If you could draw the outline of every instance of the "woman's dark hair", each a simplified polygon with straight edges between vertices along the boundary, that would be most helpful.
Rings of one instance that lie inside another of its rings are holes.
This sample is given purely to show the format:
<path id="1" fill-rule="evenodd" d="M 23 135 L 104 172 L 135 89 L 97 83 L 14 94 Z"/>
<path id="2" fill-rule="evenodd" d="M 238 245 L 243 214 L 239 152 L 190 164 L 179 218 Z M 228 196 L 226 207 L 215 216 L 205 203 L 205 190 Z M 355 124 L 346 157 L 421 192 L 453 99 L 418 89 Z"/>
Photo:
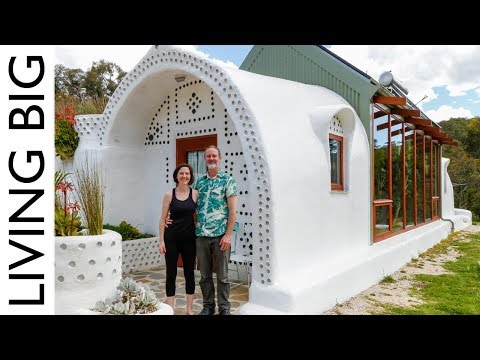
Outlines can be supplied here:
<path id="1" fill-rule="evenodd" d="M 186 167 L 189 168 L 190 174 L 190 178 L 189 185 L 191 185 L 193 183 L 194 179 L 193 169 L 191 165 L 186 163 L 180 163 L 175 169 L 173 173 L 174 182 L 178 184 L 178 181 L 177 176 L 179 171 L 182 167 Z"/>

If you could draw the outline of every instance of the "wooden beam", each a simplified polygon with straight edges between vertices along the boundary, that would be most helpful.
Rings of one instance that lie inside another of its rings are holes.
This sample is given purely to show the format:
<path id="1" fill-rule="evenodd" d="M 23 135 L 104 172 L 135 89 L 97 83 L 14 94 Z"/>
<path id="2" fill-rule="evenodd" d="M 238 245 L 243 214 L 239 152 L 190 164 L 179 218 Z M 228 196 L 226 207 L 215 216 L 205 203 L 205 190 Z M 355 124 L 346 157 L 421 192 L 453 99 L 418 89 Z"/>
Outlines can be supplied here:
<path id="1" fill-rule="evenodd" d="M 378 111 L 374 113 L 373 118 L 376 119 L 381 117 L 384 116 L 388 115 L 390 113 L 388 113 L 384 111 Z"/>
<path id="2" fill-rule="evenodd" d="M 420 110 L 407 109 L 393 108 L 391 111 L 392 114 L 395 114 L 400 115 L 406 117 L 419 117 L 420 115 Z"/>
<path id="3" fill-rule="evenodd" d="M 377 126 L 377 131 L 388 128 L 388 121 L 387 123 L 381 124 Z M 397 125 L 403 123 L 403 121 L 402 120 L 394 119 L 395 120 L 391 120 L 391 126 Z"/>
<path id="4" fill-rule="evenodd" d="M 397 135 L 402 134 L 402 130 L 404 129 L 398 129 L 396 130 L 391 132 L 391 136 L 393 137 Z"/>
<path id="5" fill-rule="evenodd" d="M 411 119 L 418 120 L 428 120 L 430 119 L 426 119 L 418 117 L 412 117 L 414 116 L 410 117 Z"/>
<path id="6" fill-rule="evenodd" d="M 406 100 L 408 100 L 404 97 L 374 96 L 372 98 L 372 102 L 381 104 L 390 105 L 399 105 L 406 106 Z"/>
<path id="7" fill-rule="evenodd" d="M 448 141 L 442 141 L 441 144 L 444 145 L 448 145 L 457 146 L 460 144 L 456 141 L 454 140 L 450 140 Z"/>
<path id="8" fill-rule="evenodd" d="M 393 200 L 389 199 L 378 199 L 373 201 L 374 206 L 383 206 L 391 204 L 393 204 Z"/>
<path id="9" fill-rule="evenodd" d="M 411 124 L 415 125 L 428 126 L 432 126 L 432 121 L 430 120 L 420 118 L 410 117 L 405 117 L 405 122 L 411 123 Z"/>
<path id="10" fill-rule="evenodd" d="M 422 130 L 427 132 L 431 134 L 445 134 L 441 132 L 440 129 L 434 126 L 430 126 L 416 125 L 416 127 L 418 130 Z"/>
<path id="11" fill-rule="evenodd" d="M 440 132 L 441 133 L 434 133 L 433 136 L 435 139 L 447 139 L 449 138 L 448 134 Z"/>

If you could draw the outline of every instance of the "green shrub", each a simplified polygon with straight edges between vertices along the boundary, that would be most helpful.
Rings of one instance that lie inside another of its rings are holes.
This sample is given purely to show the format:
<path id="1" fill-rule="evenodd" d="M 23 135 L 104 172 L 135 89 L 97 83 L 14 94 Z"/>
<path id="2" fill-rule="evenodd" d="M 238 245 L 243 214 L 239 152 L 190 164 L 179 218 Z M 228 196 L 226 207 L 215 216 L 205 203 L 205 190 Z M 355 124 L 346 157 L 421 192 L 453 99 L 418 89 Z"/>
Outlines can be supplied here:
<path id="1" fill-rule="evenodd" d="M 380 282 L 382 284 L 390 283 L 394 283 L 396 282 L 394 278 L 390 275 L 388 275 L 384 277 Z"/>
<path id="2" fill-rule="evenodd" d="M 108 224 L 104 224 L 103 228 L 106 229 L 112 230 L 117 232 L 122 236 L 122 240 L 131 240 L 143 238 L 154 237 L 155 235 L 154 234 L 144 233 L 140 233 L 140 232 L 137 227 L 135 227 L 125 221 L 123 221 L 117 226 Z"/>

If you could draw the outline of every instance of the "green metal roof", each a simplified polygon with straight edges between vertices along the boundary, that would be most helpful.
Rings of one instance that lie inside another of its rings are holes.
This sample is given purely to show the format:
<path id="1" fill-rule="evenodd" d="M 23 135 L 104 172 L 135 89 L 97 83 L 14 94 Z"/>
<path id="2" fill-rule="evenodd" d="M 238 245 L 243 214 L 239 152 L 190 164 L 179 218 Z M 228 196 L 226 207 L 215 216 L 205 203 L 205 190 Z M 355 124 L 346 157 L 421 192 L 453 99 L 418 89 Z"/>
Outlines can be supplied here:
<path id="1" fill-rule="evenodd" d="M 365 128 L 368 137 L 370 140 L 371 110 L 371 100 L 373 95 L 394 96 L 391 92 L 370 76 L 364 72 L 321 45 L 255 45 L 251 50 L 241 65 L 240 69 L 264 75 L 282 78 L 303 83 L 322 86 L 331 90 L 343 97 L 355 109 Z M 407 104 L 405 108 L 418 109 L 407 97 Z M 421 111 L 422 118 L 429 118 Z M 440 126 L 434 123 L 438 128 Z"/>
<path id="2" fill-rule="evenodd" d="M 348 101 L 358 114 L 369 136 L 369 125 L 371 121 L 370 108 L 370 100 L 380 86 L 371 77 L 331 52 L 323 46 L 311 45 L 255 45 L 250 52 L 240 67 L 240 69 L 264 75 L 276 77 L 308 84 L 322 86 L 331 90 L 338 94 Z"/>

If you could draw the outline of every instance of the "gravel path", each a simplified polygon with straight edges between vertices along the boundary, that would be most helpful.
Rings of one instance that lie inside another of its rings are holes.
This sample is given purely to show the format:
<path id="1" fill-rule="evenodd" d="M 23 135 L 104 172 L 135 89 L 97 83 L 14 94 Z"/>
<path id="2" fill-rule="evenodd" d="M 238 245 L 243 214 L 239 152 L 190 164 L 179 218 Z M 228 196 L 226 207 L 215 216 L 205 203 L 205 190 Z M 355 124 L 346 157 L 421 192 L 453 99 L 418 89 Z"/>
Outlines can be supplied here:
<path id="1" fill-rule="evenodd" d="M 368 315 L 380 313 L 382 312 L 381 304 L 389 304 L 397 306 L 406 307 L 423 303 L 423 301 L 409 295 L 409 289 L 422 286 L 420 282 L 414 280 L 414 274 L 425 274 L 436 275 L 449 273 L 443 268 L 443 263 L 454 260 L 460 256 L 453 248 L 449 247 L 446 253 L 425 257 L 418 257 L 407 264 L 391 275 L 395 282 L 382 282 L 374 285 L 343 303 L 337 305 L 331 309 L 323 313 L 325 315 Z M 473 225 L 459 232 L 459 236 L 465 238 L 467 232 L 480 232 L 480 226 Z"/>

